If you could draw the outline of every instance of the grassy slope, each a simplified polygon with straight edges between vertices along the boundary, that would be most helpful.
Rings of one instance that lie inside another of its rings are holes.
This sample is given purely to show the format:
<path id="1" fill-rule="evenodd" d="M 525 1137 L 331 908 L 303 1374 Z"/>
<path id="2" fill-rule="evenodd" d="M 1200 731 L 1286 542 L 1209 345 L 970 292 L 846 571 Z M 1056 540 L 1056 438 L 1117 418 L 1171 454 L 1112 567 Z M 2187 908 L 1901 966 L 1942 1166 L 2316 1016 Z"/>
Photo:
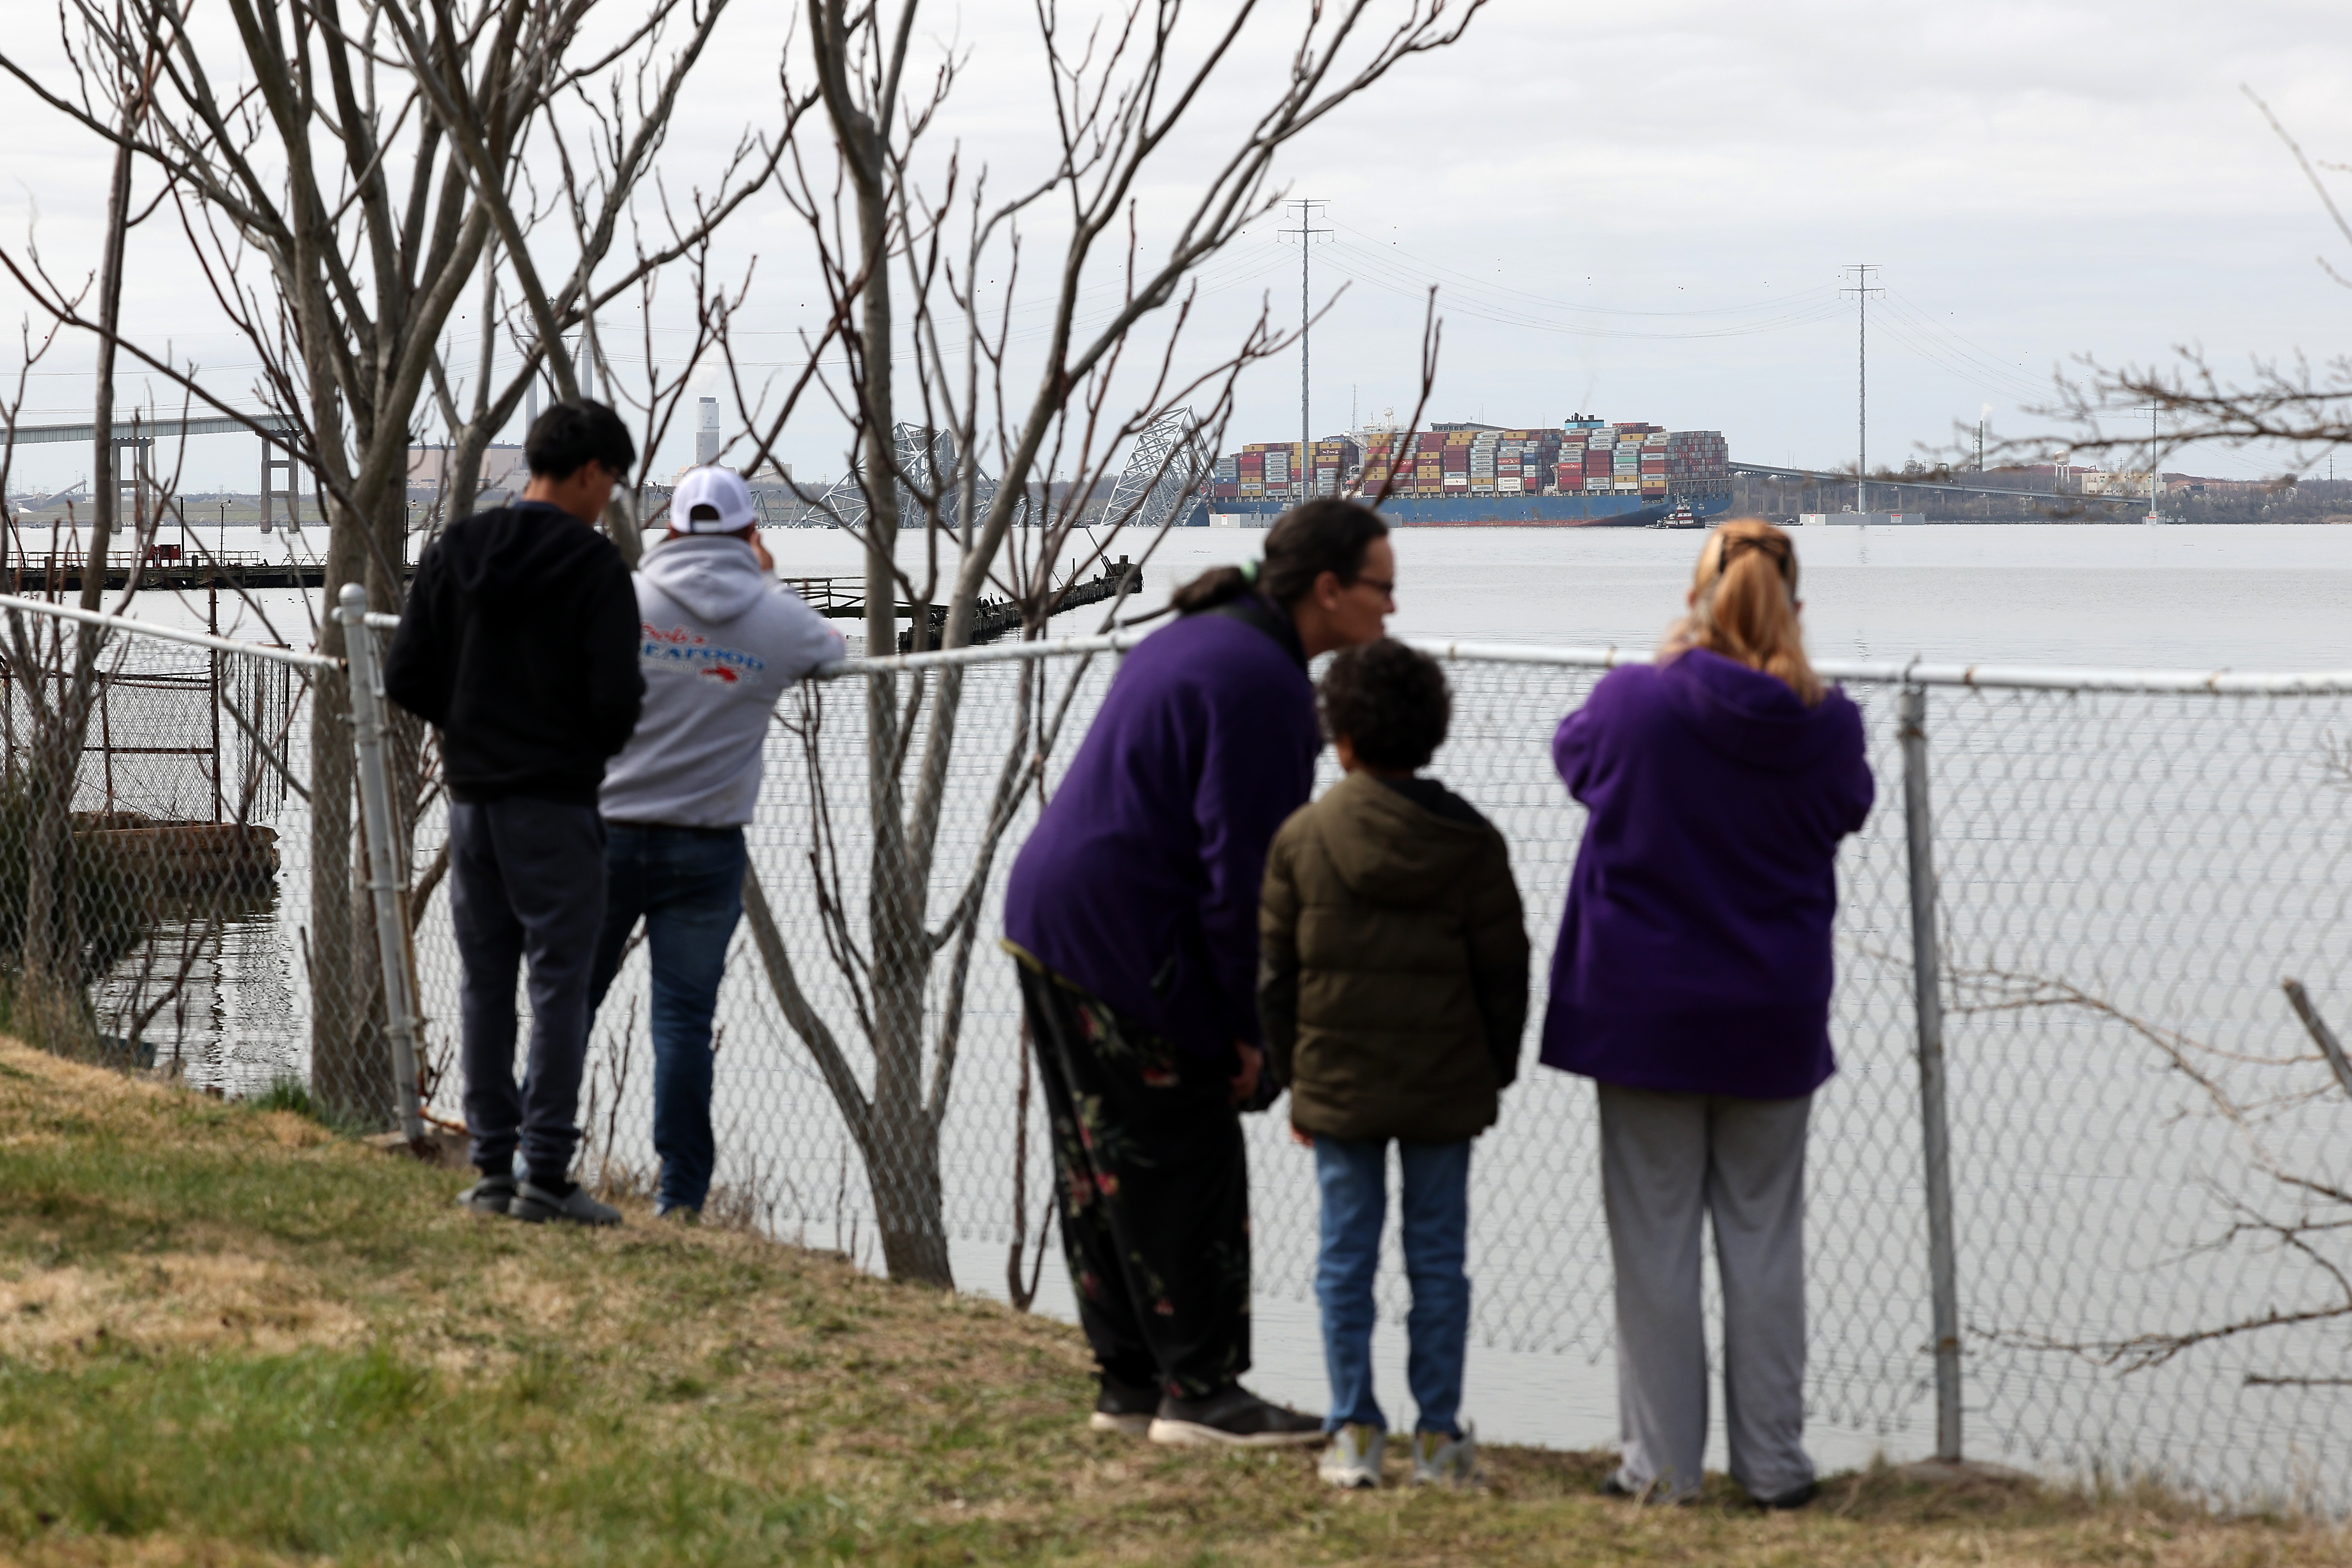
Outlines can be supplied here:
<path id="1" fill-rule="evenodd" d="M 1604 1463 L 1594 1456 L 1490 1449 L 1486 1495 L 1334 1494 L 1317 1485 L 1309 1457 L 1177 1453 L 1083 1431 L 1087 1363 L 1075 1331 L 977 1301 L 886 1285 L 831 1260 L 735 1234 L 656 1229 L 641 1212 L 617 1233 L 526 1228 L 456 1210 L 451 1176 L 373 1155 L 289 1113 L 227 1106 L 0 1044 L 0 1559 L 37 1563 L 422 1561 L 499 1563 L 1070 1561 L 1276 1563 L 1365 1561 L 1758 1564 L 2313 1563 L 2352 1560 L 2352 1540 L 2326 1528 L 2286 1521 L 2214 1521 L 2155 1499 L 2090 1500 L 2014 1489 L 1933 1493 L 1885 1475 L 1837 1479 L 1813 1511 L 1764 1518 L 1726 1499 L 1691 1510 L 1638 1511 L 1592 1495 Z"/>

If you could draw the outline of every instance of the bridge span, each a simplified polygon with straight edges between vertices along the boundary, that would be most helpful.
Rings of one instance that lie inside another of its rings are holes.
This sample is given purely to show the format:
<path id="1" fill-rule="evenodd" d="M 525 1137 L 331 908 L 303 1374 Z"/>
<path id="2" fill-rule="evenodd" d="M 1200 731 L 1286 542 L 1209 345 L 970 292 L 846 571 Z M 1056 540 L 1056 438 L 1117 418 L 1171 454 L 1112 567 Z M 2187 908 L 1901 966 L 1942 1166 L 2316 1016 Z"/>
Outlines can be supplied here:
<path id="1" fill-rule="evenodd" d="M 2032 489 L 1917 479 L 1873 476 L 1865 482 L 1874 489 L 1917 490 L 1972 497 L 1990 497 L 2078 506 L 2095 504 L 2111 506 L 2147 505 L 2146 497 Z M 1809 470 L 1734 461 L 1729 465 L 1734 474 L 1830 487 L 1855 486 L 1853 474 Z"/>

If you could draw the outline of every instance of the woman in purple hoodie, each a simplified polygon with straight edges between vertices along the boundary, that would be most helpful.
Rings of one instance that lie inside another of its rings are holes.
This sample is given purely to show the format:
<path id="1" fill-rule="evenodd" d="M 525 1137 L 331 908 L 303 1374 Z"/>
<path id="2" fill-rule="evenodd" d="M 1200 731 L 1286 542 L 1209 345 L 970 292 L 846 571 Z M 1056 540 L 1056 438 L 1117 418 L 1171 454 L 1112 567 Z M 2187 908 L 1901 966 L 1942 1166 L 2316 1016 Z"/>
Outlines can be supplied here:
<path id="1" fill-rule="evenodd" d="M 1590 810 L 1554 958 L 1540 1060 L 1597 1081 L 1604 1197 L 1615 1276 L 1622 1462 L 1607 1490 L 1657 1500 L 1687 1500 L 1699 1490 L 1708 1396 L 1701 1295 L 1702 1216 L 1712 1218 L 1724 1301 L 1725 1403 L 1730 1473 L 1762 1505 L 1800 1507 L 1814 1494 L 1814 1468 L 1801 1443 L 1804 1360 L 1803 1162 L 1811 1095 L 1835 1070 L 1828 1033 L 1837 843 L 1864 821 L 1874 794 L 1858 709 L 1813 674 L 1802 646 L 1796 555 L 1790 537 L 1759 518 L 1718 526 L 1702 548 L 1685 617 L 1671 630 L 1654 664 L 1613 670 L 1557 731 L 1553 755 L 1568 790 Z"/>
<path id="2" fill-rule="evenodd" d="M 1268 1445 L 1320 1442 L 1322 1420 L 1265 1403 L 1238 1384 L 1250 1364 L 1247 1172 L 1237 1109 L 1263 1103 L 1256 991 L 1258 910 L 1266 852 L 1276 828 L 1308 799 L 1321 737 L 1307 662 L 1323 653 L 1379 639 L 1392 606 L 1393 556 L 1379 515 L 1349 501 L 1313 500 L 1284 515 L 1265 536 L 1264 562 L 1211 571 L 1173 596 L 1181 618 L 1128 653 L 1077 754 L 1013 867 L 1005 898 L 1006 945 L 1018 961 L 1026 1017 L 1054 1133 L 1066 1257 L 1101 1380 L 1092 1427 L 1179 1444 Z"/>

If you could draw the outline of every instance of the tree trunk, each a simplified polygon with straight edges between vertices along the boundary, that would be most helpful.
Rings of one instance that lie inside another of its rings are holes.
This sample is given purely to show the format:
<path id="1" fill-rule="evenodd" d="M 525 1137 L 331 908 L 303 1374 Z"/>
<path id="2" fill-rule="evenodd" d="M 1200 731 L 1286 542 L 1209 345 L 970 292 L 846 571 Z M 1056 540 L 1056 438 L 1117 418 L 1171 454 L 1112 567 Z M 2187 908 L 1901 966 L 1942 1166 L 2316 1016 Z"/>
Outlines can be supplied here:
<path id="1" fill-rule="evenodd" d="M 916 1051 L 877 1056 L 877 1092 L 865 1155 L 875 1202 L 885 1265 L 890 1280 L 954 1288 L 946 1240 L 937 1132 L 919 1103 L 921 986 L 915 986 L 910 1017 Z M 881 1062 L 895 1058 L 902 1061 L 911 1054 L 914 1071 L 883 1071 Z M 913 1092 L 901 1091 L 897 1080 L 914 1080 Z M 877 987 L 877 1027 L 886 998 Z"/>
<path id="2" fill-rule="evenodd" d="M 924 1021 L 930 950 L 923 917 L 928 881 L 911 857 L 904 817 L 897 678 L 877 674 L 867 678 L 866 754 L 870 832 L 868 912 L 875 956 L 872 1042 L 876 1061 L 873 1113 L 865 1153 L 890 1278 L 951 1289 L 939 1171 L 937 1127 L 923 1105 Z M 865 158 L 866 177 L 856 182 L 860 245 L 866 266 L 859 327 L 864 344 L 861 397 L 866 497 L 866 651 L 870 657 L 896 652 L 898 589 L 894 551 L 900 525 L 891 361 L 895 318 L 890 286 L 886 171 L 874 122 L 861 115 L 853 155 Z"/>
<path id="3" fill-rule="evenodd" d="M 73 842 L 70 832 L 70 810 L 79 744 L 67 745 L 70 697 L 64 690 L 54 690 L 27 775 L 29 841 L 26 846 L 26 908 L 21 972 L 13 1005 L 15 1027 L 34 1043 L 51 1050 L 67 1049 L 77 1035 L 80 1016 L 78 956 L 70 946 L 67 914 L 72 904 Z M 66 652 L 62 636 L 57 649 L 61 670 Z M 36 672 L 31 678 L 44 680 L 47 672 Z"/>
<path id="4" fill-rule="evenodd" d="M 101 638 L 96 627 L 80 627 L 71 635 L 69 675 L 67 637 L 60 624 L 55 643 L 59 680 L 32 774 L 32 838 L 27 855 L 26 933 L 17 1009 L 23 1031 L 50 1049 L 66 1049 L 89 1034 L 87 999 L 78 915 L 71 812 L 89 717 L 96 694 Z M 114 377 L 133 152 L 126 142 L 118 142 L 111 173 L 98 299 L 99 321 L 93 414 L 91 530 L 82 572 L 80 608 L 95 612 L 102 607 L 110 542 L 117 519 L 119 495 L 113 439 Z"/>

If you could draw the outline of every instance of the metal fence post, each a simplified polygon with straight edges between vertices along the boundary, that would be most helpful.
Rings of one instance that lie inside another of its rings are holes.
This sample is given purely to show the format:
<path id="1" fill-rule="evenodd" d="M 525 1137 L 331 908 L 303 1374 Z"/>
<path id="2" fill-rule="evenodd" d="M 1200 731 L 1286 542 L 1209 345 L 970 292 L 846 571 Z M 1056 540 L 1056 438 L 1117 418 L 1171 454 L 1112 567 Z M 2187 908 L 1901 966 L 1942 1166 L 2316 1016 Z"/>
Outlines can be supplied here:
<path id="1" fill-rule="evenodd" d="M 1954 1215 L 1950 1172 L 1932 824 L 1928 788 L 1925 689 L 1906 685 L 1898 699 L 1899 734 L 1903 758 L 1916 1023 L 1937 1398 L 1937 1458 L 1955 1464 L 1962 1460 L 1961 1375 Z"/>
<path id="2" fill-rule="evenodd" d="M 416 1014 L 407 959 L 407 938 L 400 899 L 404 884 L 396 866 L 392 794 L 386 752 L 383 691 L 373 632 L 366 624 L 367 601 L 363 585 L 350 582 L 341 589 L 339 616 L 343 622 L 362 808 L 368 851 L 367 879 L 373 900 L 395 1073 L 398 1108 L 403 1133 L 414 1144 L 424 1136 L 417 1082 Z"/>

